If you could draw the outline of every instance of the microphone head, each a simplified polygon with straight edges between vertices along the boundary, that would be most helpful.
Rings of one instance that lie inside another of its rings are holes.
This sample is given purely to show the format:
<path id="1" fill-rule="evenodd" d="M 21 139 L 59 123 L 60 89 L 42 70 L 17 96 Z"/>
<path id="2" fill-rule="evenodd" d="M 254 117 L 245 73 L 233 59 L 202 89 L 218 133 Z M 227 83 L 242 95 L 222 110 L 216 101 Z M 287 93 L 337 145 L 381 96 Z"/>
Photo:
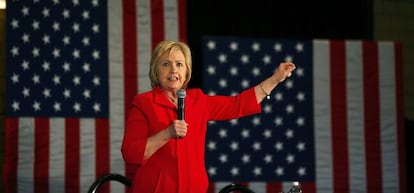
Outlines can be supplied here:
<path id="1" fill-rule="evenodd" d="M 185 98 L 186 94 L 186 93 L 184 89 L 181 89 L 177 91 L 177 96 L 180 100 L 181 97 L 181 99 Z"/>

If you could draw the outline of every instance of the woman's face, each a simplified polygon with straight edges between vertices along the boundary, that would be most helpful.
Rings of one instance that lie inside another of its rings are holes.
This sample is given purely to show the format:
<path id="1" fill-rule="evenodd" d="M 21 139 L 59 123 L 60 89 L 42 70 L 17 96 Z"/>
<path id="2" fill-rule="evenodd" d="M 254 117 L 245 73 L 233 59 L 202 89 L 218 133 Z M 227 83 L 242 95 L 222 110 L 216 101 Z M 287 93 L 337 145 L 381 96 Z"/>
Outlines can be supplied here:
<path id="1" fill-rule="evenodd" d="M 173 50 L 170 52 L 168 51 L 162 54 L 159 61 L 157 65 L 157 77 L 161 86 L 165 90 L 172 90 L 175 92 L 180 89 L 181 89 L 186 79 L 186 74 L 187 70 L 186 67 L 184 54 L 179 50 Z"/>

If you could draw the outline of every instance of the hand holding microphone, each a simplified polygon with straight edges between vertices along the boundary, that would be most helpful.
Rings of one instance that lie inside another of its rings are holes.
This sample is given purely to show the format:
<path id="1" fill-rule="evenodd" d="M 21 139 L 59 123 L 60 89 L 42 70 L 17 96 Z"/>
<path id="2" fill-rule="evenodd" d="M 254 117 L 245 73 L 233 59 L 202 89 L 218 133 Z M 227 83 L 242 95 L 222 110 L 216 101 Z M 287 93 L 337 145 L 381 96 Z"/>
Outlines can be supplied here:
<path id="1" fill-rule="evenodd" d="M 172 138 L 176 138 L 180 139 L 186 136 L 187 130 L 187 123 L 183 120 L 178 120 L 179 119 L 172 121 L 172 122 L 169 127 L 170 133 L 172 137 Z"/>
<path id="2" fill-rule="evenodd" d="M 181 89 L 177 91 L 177 99 L 178 97 L 177 106 L 178 110 L 177 112 L 177 116 L 178 120 L 185 120 L 184 115 L 184 99 L 186 95 L 186 93 L 184 89 Z M 185 133 L 181 133 L 180 134 L 180 130 L 176 128 L 177 138 L 183 138 L 186 134 L 187 128 L 187 124 L 184 125 L 184 130 L 181 131 Z"/>

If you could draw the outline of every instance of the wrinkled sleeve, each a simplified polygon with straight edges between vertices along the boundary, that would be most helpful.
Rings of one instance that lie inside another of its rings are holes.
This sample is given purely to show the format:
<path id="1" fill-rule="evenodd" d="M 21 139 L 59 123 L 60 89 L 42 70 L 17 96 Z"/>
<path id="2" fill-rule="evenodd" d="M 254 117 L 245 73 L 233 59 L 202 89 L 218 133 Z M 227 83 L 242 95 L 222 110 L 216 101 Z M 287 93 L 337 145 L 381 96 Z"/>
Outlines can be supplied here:
<path id="1" fill-rule="evenodd" d="M 121 149 L 122 154 L 123 158 L 127 163 L 136 165 L 140 165 L 144 164 L 144 153 L 147 141 L 149 131 L 148 126 L 148 121 L 141 109 L 139 107 L 137 100 L 134 100 L 133 106 L 129 111 L 127 117 L 126 127 Z"/>
<path id="2" fill-rule="evenodd" d="M 261 112 L 261 104 L 257 102 L 255 93 L 254 88 L 250 88 L 243 91 L 237 95 L 233 96 L 212 96 L 208 97 L 207 107 L 209 114 L 209 120 L 226 120 L 231 119 L 238 118 L 259 113 Z"/>

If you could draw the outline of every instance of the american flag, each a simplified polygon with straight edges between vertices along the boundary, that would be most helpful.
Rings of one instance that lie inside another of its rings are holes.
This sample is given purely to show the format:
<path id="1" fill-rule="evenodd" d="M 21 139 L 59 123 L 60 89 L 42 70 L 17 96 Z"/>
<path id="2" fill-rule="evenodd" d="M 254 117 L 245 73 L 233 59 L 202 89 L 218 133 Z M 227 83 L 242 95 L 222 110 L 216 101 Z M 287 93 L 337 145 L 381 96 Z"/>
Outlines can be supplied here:
<path id="1" fill-rule="evenodd" d="M 212 95 L 233 95 L 247 88 L 255 85 L 272 74 L 279 63 L 283 61 L 292 61 L 298 66 L 291 77 L 278 85 L 271 94 L 271 98 L 262 102 L 263 113 L 256 115 L 228 121 L 210 122 L 206 144 L 206 166 L 211 182 L 210 193 L 216 192 L 228 183 L 238 183 L 248 187 L 255 192 L 270 193 L 288 191 L 292 181 L 299 181 L 304 193 L 343 193 L 364 192 L 368 193 L 389 192 L 405 193 L 406 182 L 405 169 L 402 100 L 402 66 L 401 45 L 397 42 L 387 41 L 305 39 L 276 39 L 264 38 L 205 36 L 202 43 L 203 90 Z"/>
<path id="2" fill-rule="evenodd" d="M 153 46 L 161 40 L 168 39 L 186 41 L 186 0 L 165 1 L 161 0 L 74 0 L 70 1 L 50 0 L 7 0 L 7 18 L 6 22 L 7 38 L 7 99 L 5 163 L 3 170 L 5 193 L 52 192 L 61 192 L 74 193 L 87 192 L 89 188 L 98 177 L 111 173 L 117 173 L 132 178 L 130 166 L 125 165 L 120 152 L 120 146 L 123 135 L 125 114 L 134 95 L 150 89 L 148 74 L 149 59 Z M 99 190 L 103 192 L 124 192 L 129 190 L 119 183 L 110 183 Z"/>

